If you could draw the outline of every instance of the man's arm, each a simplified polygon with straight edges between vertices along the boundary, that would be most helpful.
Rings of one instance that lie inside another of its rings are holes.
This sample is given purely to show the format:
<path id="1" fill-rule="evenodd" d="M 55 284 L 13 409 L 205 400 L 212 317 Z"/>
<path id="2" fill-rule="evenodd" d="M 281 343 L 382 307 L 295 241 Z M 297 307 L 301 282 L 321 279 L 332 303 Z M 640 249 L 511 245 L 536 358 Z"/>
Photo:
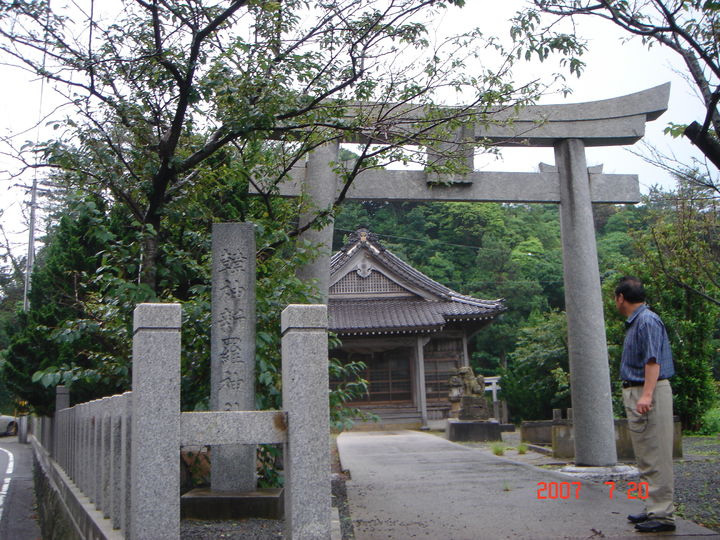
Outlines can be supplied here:
<path id="1" fill-rule="evenodd" d="M 643 392 L 636 405 L 636 409 L 639 414 L 645 414 L 651 409 L 654 390 L 656 386 L 660 371 L 660 367 L 655 358 L 651 358 L 645 365 Z"/>

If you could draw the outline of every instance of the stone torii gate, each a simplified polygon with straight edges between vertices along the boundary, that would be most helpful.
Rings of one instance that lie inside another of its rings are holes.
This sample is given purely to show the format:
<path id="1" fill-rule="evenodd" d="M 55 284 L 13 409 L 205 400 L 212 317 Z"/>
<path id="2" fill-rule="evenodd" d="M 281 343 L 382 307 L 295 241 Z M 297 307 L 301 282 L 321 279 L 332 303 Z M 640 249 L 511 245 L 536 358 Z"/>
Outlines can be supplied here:
<path id="1" fill-rule="evenodd" d="M 637 203 L 640 199 L 638 176 L 634 175 L 602 174 L 602 166 L 587 168 L 585 147 L 630 145 L 644 137 L 645 123 L 659 117 L 667 108 L 671 84 L 667 84 L 621 97 L 587 103 L 531 106 L 520 111 L 519 116 L 507 125 L 464 127 L 460 136 L 466 141 L 487 141 L 500 146 L 554 147 L 556 166 L 541 164 L 538 173 L 496 172 L 471 172 L 446 178 L 423 171 L 391 170 L 369 170 L 358 174 L 345 197 L 351 200 L 559 203 L 560 211 L 573 415 L 576 464 L 590 466 L 611 466 L 617 462 L 605 328 L 592 208 L 593 203 Z M 290 180 L 280 185 L 280 195 L 297 196 L 303 191 L 310 197 L 317 211 L 331 208 L 340 187 L 332 167 L 338 158 L 338 141 L 322 146 L 311 153 L 306 166 L 293 169 Z M 330 225 L 321 230 L 308 230 L 302 237 L 324 247 L 324 254 L 300 271 L 301 277 L 316 279 L 322 295 L 326 297 L 329 286 L 329 259 L 334 226 Z M 473 157 L 472 143 L 463 155 L 470 171 Z M 301 225 L 308 222 L 310 216 L 301 216 Z"/>

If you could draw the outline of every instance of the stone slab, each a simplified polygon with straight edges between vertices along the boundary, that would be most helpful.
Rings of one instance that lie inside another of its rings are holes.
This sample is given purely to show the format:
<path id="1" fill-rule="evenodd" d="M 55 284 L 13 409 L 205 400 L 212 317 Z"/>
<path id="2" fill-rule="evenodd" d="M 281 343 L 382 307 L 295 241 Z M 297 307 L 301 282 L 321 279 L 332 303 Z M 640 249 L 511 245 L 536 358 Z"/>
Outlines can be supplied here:
<path id="1" fill-rule="evenodd" d="M 151 538 L 155 540 L 174 540 L 179 537 L 179 456 L 178 432 L 180 412 L 180 372 L 181 338 L 179 328 L 170 326 L 175 323 L 179 325 L 181 309 L 180 304 L 139 304 L 134 313 L 135 328 L 132 353 L 132 407 L 131 428 L 133 435 L 131 442 L 131 497 L 132 503 L 130 536 L 134 538 Z M 91 456 L 89 472 L 96 474 Z M 92 478 L 88 478 L 85 485 L 92 484 Z"/>
<path id="2" fill-rule="evenodd" d="M 189 446 L 240 444 L 269 444 L 285 442 L 287 437 L 287 414 L 281 411 L 210 411 L 206 412 L 181 412 L 180 427 L 180 445 Z"/>
<path id="3" fill-rule="evenodd" d="M 533 444 L 548 445 L 552 445 L 552 425 L 564 425 L 568 422 L 564 420 L 536 420 L 534 421 L 522 421 L 520 429 L 521 437 L 521 441 Z"/>
<path id="4" fill-rule="evenodd" d="M 466 421 L 452 419 L 448 419 L 446 434 L 448 440 L 453 441 L 471 442 L 492 441 L 502 441 L 500 424 L 496 422 Z"/>
<path id="5" fill-rule="evenodd" d="M 259 489 L 248 492 L 219 492 L 204 488 L 198 488 L 181 495 L 181 519 L 221 520 L 231 520 L 251 518 L 282 519 L 284 515 L 284 504 L 283 489 Z"/>
<path id="6" fill-rule="evenodd" d="M 327 309 L 325 305 L 289 305 L 282 313 L 282 388 L 283 406 L 288 415 L 288 439 L 284 447 L 285 482 L 286 500 L 285 538 L 289 540 L 329 539 L 331 505 L 329 425 Z"/>

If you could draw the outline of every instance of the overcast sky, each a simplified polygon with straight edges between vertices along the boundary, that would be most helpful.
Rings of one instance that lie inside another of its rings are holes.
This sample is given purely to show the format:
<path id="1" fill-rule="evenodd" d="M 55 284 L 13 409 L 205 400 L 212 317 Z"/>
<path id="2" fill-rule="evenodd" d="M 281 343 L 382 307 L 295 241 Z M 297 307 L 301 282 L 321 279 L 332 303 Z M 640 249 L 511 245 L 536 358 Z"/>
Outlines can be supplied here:
<path id="1" fill-rule="evenodd" d="M 628 36 L 610 22 L 594 17 L 577 17 L 576 21 L 579 34 L 588 39 L 588 52 L 582 57 L 587 66 L 581 77 L 568 76 L 567 82 L 574 92 L 566 98 L 561 95 L 546 96 L 540 103 L 560 103 L 583 102 L 617 97 L 671 82 L 671 93 L 668 111 L 656 120 L 647 124 L 644 141 L 653 145 L 668 155 L 674 155 L 684 163 L 690 164 L 692 157 L 701 158 L 702 154 L 693 147 L 687 139 L 673 139 L 662 132 L 669 122 L 688 124 L 694 120 L 704 121 L 704 111 L 701 103 L 686 82 L 676 71 L 686 71 L 677 55 L 657 45 L 649 50 L 639 39 L 622 40 Z M 674 181 L 666 172 L 647 163 L 629 151 L 643 151 L 641 142 L 629 147 L 587 148 L 588 165 L 603 164 L 605 173 L 638 174 L 642 192 L 646 193 L 650 186 L 658 184 L 668 188 L 674 186 Z M 475 25 L 481 28 L 497 28 L 496 35 L 509 38 L 509 24 L 505 22 L 523 5 L 520 1 L 500 1 L 484 2 L 469 0 L 464 10 L 449 10 L 444 18 L 443 24 L 459 29 Z M 553 149 L 521 149 L 504 152 L 504 162 L 488 163 L 488 170 L 536 170 L 538 162 L 554 163 Z M 517 67 L 518 78 L 546 77 L 560 68 L 552 61 L 541 63 L 537 61 Z"/>
<path id="2" fill-rule="evenodd" d="M 703 121 L 703 111 L 699 101 L 685 81 L 672 70 L 684 68 L 677 58 L 658 46 L 649 50 L 637 40 L 626 43 L 620 39 L 625 36 L 610 23 L 592 18 L 580 18 L 579 33 L 589 39 L 589 51 L 584 57 L 587 66 L 581 78 L 567 78 L 574 93 L 566 98 L 561 95 L 548 96 L 541 103 L 581 102 L 611 98 L 639 91 L 671 81 L 672 85 L 669 110 L 657 120 L 648 124 L 645 140 L 666 153 L 671 153 L 688 164 L 693 156 L 702 157 L 686 139 L 674 140 L 662 133 L 668 122 L 689 123 L 693 120 Z M 16 142 L 35 139 L 36 131 L 29 128 L 39 119 L 49 113 L 55 105 L 51 90 L 46 87 L 43 107 L 40 111 L 40 82 L 33 81 L 0 63 L 2 82 L 0 86 L 0 136 L 23 134 L 15 138 Z M 468 0 L 465 9 L 449 9 L 443 17 L 435 21 L 442 33 L 447 29 L 458 32 L 477 26 L 487 33 L 508 39 L 510 25 L 506 21 L 523 3 L 518 0 Z M 642 192 L 655 183 L 671 188 L 674 183 L 666 173 L 646 163 L 622 147 L 587 149 L 588 165 L 603 164 L 606 173 L 639 174 Z M 5 175 L 0 177 L 0 209 L 4 210 L 3 223 L 7 231 L 22 234 L 16 241 L 24 242 L 25 229 L 20 213 L 28 197 Z M 482 167 L 486 170 L 535 171 L 539 162 L 554 163 L 553 149 L 504 150 L 502 161 L 493 160 Z M 560 68 L 553 62 L 543 63 L 533 62 L 517 70 L 517 80 L 548 76 Z M 0 169 L 6 168 L 5 162 L 0 155 Z M 32 178 L 27 176 L 24 183 L 30 183 Z M 631 149 L 641 150 L 639 143 Z"/>

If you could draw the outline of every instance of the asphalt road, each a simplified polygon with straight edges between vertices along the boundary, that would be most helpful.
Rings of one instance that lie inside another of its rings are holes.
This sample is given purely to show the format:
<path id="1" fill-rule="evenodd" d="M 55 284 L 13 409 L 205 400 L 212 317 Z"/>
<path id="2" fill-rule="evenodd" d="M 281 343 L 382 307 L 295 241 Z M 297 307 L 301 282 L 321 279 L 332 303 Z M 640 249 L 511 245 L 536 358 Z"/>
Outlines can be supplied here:
<path id="1" fill-rule="evenodd" d="M 32 471 L 32 451 L 30 445 L 20 445 L 15 436 L 1 436 L 0 441 L 0 540 L 41 540 L 40 530 L 36 520 L 35 506 Z"/>

